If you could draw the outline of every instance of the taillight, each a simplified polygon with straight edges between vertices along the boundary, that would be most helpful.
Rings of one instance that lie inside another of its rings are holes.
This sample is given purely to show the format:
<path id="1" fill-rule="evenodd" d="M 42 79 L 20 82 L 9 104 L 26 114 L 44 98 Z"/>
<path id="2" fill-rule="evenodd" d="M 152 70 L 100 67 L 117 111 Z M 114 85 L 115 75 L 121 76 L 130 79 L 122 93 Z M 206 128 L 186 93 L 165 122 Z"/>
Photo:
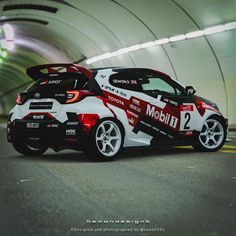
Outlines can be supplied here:
<path id="1" fill-rule="evenodd" d="M 71 90 L 73 91 L 67 91 L 67 99 L 66 103 L 72 103 L 78 101 L 80 97 L 80 92 L 75 90 Z"/>
<path id="2" fill-rule="evenodd" d="M 78 117 L 80 121 L 80 122 L 84 129 L 86 133 L 90 133 L 91 130 L 98 121 L 100 118 L 98 114 L 80 114 Z"/>
<path id="3" fill-rule="evenodd" d="M 83 90 L 77 91 L 79 90 L 71 90 L 66 92 L 67 94 L 67 98 L 66 103 L 68 104 L 77 102 L 83 98 L 87 96 L 91 96 L 95 95 L 94 93 L 89 91 Z"/>
<path id="4" fill-rule="evenodd" d="M 16 100 L 16 104 L 21 105 L 22 105 L 22 101 L 20 93 L 18 93 L 17 96 Z"/>

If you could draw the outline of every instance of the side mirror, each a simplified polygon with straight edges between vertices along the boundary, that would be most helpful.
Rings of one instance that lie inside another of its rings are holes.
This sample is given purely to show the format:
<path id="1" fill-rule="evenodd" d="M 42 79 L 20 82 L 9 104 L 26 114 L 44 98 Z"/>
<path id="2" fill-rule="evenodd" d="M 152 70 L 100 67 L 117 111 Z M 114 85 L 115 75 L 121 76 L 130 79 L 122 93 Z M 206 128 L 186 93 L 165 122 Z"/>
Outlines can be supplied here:
<path id="1" fill-rule="evenodd" d="M 186 95 L 190 96 L 195 94 L 196 92 L 196 90 L 191 86 L 186 86 L 185 91 Z"/>

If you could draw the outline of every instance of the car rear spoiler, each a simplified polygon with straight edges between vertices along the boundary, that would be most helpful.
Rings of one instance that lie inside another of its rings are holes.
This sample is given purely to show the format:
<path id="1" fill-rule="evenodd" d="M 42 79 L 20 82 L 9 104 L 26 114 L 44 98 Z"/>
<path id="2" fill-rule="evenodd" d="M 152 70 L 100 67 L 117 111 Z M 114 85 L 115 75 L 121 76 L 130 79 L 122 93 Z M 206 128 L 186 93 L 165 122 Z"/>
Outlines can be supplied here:
<path id="1" fill-rule="evenodd" d="M 37 80 L 43 78 L 51 79 L 55 78 L 60 79 L 64 79 L 74 77 L 76 78 L 81 73 L 89 79 L 91 79 L 93 74 L 94 73 L 90 70 L 86 68 L 76 64 L 64 64 L 59 63 L 55 64 L 47 64 L 35 66 L 31 67 L 26 70 L 27 75 L 34 80 Z"/>

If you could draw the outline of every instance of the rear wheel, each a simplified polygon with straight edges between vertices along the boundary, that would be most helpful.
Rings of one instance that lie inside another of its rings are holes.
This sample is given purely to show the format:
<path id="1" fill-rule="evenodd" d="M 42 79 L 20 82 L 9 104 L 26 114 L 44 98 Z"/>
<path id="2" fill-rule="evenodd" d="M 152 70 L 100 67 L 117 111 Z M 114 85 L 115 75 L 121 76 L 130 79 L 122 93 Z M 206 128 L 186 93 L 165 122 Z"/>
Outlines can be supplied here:
<path id="1" fill-rule="evenodd" d="M 102 120 L 95 126 L 91 134 L 91 137 L 87 147 L 85 148 L 85 152 L 92 160 L 97 161 L 110 161 L 115 159 L 115 158 L 119 153 L 123 146 L 123 136 L 122 130 L 119 124 L 114 120 Z"/>
<path id="2" fill-rule="evenodd" d="M 21 142 L 17 142 L 15 141 L 12 143 L 16 151 L 24 155 L 32 156 L 33 155 L 41 155 L 49 148 L 42 146 L 38 145 L 37 143 L 33 144 L 34 143 Z"/>
<path id="3" fill-rule="evenodd" d="M 207 119 L 204 124 L 202 130 L 198 135 L 196 143 L 196 144 L 192 146 L 197 150 L 203 151 L 207 151 L 211 152 L 219 150 L 224 144 L 226 139 L 226 128 L 224 123 L 220 118 L 216 117 L 212 117 L 212 118 Z"/>

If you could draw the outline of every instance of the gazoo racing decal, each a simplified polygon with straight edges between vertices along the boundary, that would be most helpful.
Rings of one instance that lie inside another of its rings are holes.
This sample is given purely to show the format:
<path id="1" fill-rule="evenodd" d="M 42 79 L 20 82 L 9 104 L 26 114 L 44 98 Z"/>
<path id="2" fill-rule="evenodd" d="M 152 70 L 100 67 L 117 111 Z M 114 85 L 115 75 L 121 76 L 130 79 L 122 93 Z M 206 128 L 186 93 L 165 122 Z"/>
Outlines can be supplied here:
<path id="1" fill-rule="evenodd" d="M 42 85 L 55 84 L 57 85 L 61 83 L 63 81 L 61 80 L 45 80 L 47 81 L 43 81 L 39 84 Z"/>

